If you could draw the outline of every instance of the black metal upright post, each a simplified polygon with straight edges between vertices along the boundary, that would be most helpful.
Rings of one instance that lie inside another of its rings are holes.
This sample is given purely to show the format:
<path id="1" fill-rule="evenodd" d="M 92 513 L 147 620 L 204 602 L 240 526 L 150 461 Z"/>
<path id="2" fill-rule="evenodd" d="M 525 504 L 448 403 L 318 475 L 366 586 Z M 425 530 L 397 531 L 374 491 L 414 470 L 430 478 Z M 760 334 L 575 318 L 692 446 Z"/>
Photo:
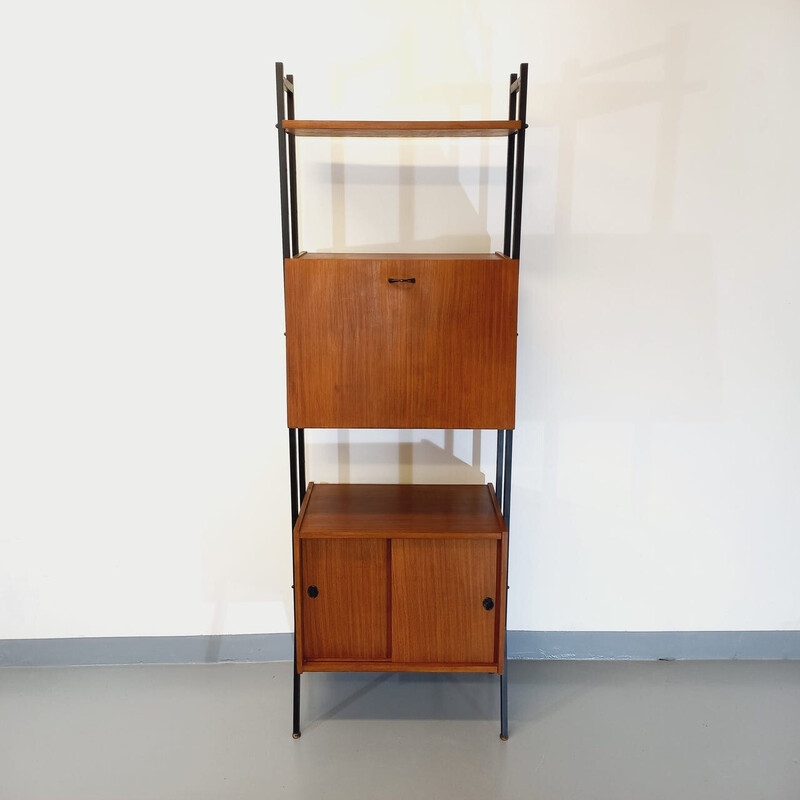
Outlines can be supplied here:
<path id="1" fill-rule="evenodd" d="M 519 74 L 510 75 L 509 98 L 509 119 L 519 119 L 520 127 L 515 136 L 509 138 L 507 161 L 504 239 L 504 254 L 518 260 L 520 255 L 524 161 L 527 105 L 528 64 L 523 62 L 520 66 Z M 508 532 L 510 547 L 511 472 L 512 464 L 513 430 L 498 431 L 497 444 L 497 496 Z M 504 661 L 500 684 L 501 740 L 508 740 L 508 660 L 507 615 L 508 602 L 505 603 L 506 617 L 503 621 L 504 649 Z M 505 568 L 508 575 L 508 558 L 507 554 Z"/>
<path id="2" fill-rule="evenodd" d="M 281 198 L 282 246 L 284 260 L 296 255 L 299 249 L 297 224 L 296 169 L 296 157 L 294 137 L 289 137 L 283 127 L 283 122 L 287 117 L 287 95 L 288 99 L 288 118 L 294 119 L 294 88 L 291 76 L 285 76 L 283 63 L 276 62 L 277 127 L 278 137 L 280 192 Z M 290 483 L 292 530 L 297 520 L 300 506 L 305 493 L 305 455 L 304 430 L 289 428 Z M 300 675 L 298 671 L 296 641 L 293 641 L 294 658 L 293 693 L 293 738 L 300 738 Z M 295 575 L 294 548 L 292 539 L 292 574 Z M 293 579 L 293 616 L 297 588 Z"/>
<path id="3" fill-rule="evenodd" d="M 296 136 L 288 135 L 288 161 L 289 183 L 290 216 L 291 230 L 291 257 L 298 256 L 299 250 L 297 187 L 296 150 Z M 295 104 L 294 77 L 290 74 L 286 77 L 291 87 L 291 91 L 287 91 L 287 119 L 295 119 Z"/>
<path id="4" fill-rule="evenodd" d="M 292 530 L 296 522 L 299 514 L 298 449 L 298 430 L 290 427 L 289 432 L 290 481 Z M 293 662 L 294 666 L 293 683 L 293 738 L 300 738 L 300 675 L 297 668 L 297 654 L 296 641 L 293 641 Z M 296 567 L 294 557 L 294 547 L 292 542 L 292 575 L 296 575 Z M 296 584 L 293 580 L 293 610 L 297 589 Z"/>
<path id="5" fill-rule="evenodd" d="M 298 493 L 298 501 L 301 505 L 306 493 L 306 482 L 305 445 L 305 429 L 299 427 L 298 432 Z"/>
<path id="6" fill-rule="evenodd" d="M 513 437 L 514 430 L 507 430 L 505 433 L 505 450 L 504 457 L 505 461 L 504 470 L 504 477 L 503 498 L 501 510 L 508 529 L 510 526 L 511 486 L 512 455 Z"/>
<path id="7" fill-rule="evenodd" d="M 496 475 L 495 489 L 497 497 L 502 509 L 504 462 L 504 452 L 505 432 L 502 430 L 497 430 L 497 440 Z"/>
<path id="8" fill-rule="evenodd" d="M 297 435 L 297 429 L 289 428 L 290 475 L 291 513 L 292 523 L 293 527 L 297 520 L 299 512 L 298 491 L 298 458 Z"/>
<path id="9" fill-rule="evenodd" d="M 289 258 L 291 254 L 290 249 L 289 192 L 288 182 L 286 134 L 282 124 L 285 118 L 284 77 L 283 63 L 277 62 L 276 69 L 277 121 L 279 157 L 279 172 L 281 203 L 283 258 Z"/>
<path id="10" fill-rule="evenodd" d="M 516 140 L 514 136 L 509 136 L 507 146 L 506 188 L 505 203 L 504 239 L 503 253 L 507 256 L 511 257 L 511 247 L 513 208 L 514 160 Z M 512 88 L 518 77 L 516 73 L 511 73 L 510 80 L 508 120 L 516 120 L 517 99 L 518 92 Z"/>
<path id="11" fill-rule="evenodd" d="M 498 431 L 498 455 L 497 460 L 498 484 L 503 486 L 498 496 L 500 502 L 502 514 L 507 527 L 510 547 L 510 521 L 513 430 Z M 508 603 L 506 602 L 506 614 L 503 620 L 504 644 L 504 656 L 503 671 L 500 677 L 500 693 L 501 729 L 500 738 L 504 741 L 508 739 L 508 665 L 507 642 L 507 613 Z M 506 576 L 508 567 L 508 558 L 506 564 Z"/>
<path id="12" fill-rule="evenodd" d="M 519 259 L 520 253 L 523 186 L 523 175 L 526 131 L 528 64 L 524 63 L 520 65 L 518 96 L 518 115 L 521 125 L 516 137 L 516 157 L 514 187 L 514 214 L 512 248 L 511 258 Z"/>

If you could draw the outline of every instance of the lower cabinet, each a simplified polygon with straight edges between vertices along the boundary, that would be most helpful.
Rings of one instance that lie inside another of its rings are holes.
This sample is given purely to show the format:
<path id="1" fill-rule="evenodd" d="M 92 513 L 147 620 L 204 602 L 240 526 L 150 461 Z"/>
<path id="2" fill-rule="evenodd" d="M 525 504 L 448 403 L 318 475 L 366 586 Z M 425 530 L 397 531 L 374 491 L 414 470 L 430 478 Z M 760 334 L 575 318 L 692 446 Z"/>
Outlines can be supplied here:
<path id="1" fill-rule="evenodd" d="M 501 672 L 503 663 L 507 534 L 491 486 L 437 487 L 359 487 L 310 484 L 294 533 L 298 670 L 476 671 Z M 435 498 L 442 491 L 441 504 Z"/>

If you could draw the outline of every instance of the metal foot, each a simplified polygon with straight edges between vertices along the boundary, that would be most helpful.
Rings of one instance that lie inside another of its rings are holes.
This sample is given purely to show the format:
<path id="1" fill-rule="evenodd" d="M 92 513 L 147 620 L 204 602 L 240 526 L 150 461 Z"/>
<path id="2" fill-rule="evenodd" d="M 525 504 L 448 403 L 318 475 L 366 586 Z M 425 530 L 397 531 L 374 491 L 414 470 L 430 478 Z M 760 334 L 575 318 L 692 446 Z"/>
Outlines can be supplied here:
<path id="1" fill-rule="evenodd" d="M 299 732 L 295 732 L 291 735 L 294 739 L 298 739 L 301 737 L 301 733 Z"/>
<path id="2" fill-rule="evenodd" d="M 508 735 L 506 735 L 500 734 L 499 738 L 503 741 L 508 741 L 509 738 Z"/>

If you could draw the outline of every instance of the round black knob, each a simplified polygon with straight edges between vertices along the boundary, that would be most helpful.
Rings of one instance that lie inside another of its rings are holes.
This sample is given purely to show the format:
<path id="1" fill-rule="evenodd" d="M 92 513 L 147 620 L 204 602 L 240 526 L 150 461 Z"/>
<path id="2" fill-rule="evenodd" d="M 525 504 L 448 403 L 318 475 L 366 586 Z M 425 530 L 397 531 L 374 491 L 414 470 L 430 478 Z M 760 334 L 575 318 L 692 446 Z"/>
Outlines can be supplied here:
<path id="1" fill-rule="evenodd" d="M 311 598 L 315 598 L 318 596 L 319 592 L 318 588 L 314 585 L 310 585 L 308 588 L 307 592 L 309 597 Z"/>
<path id="2" fill-rule="evenodd" d="M 487 597 L 483 600 L 482 604 L 485 610 L 490 611 L 494 608 L 494 602 L 491 597 Z"/>

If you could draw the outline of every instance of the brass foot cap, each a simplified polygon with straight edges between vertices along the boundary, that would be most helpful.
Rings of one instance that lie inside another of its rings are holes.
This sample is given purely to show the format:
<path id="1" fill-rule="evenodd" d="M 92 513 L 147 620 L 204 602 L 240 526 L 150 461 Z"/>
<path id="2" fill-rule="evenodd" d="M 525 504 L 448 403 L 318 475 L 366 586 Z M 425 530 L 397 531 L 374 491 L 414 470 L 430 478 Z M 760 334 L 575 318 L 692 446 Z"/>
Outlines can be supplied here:
<path id="1" fill-rule="evenodd" d="M 292 736 L 294 739 L 298 739 L 301 737 L 301 733 L 299 732 L 295 733 L 293 733 Z"/>
<path id="2" fill-rule="evenodd" d="M 509 737 L 506 735 L 500 734 L 500 739 L 503 741 L 507 741 Z"/>

